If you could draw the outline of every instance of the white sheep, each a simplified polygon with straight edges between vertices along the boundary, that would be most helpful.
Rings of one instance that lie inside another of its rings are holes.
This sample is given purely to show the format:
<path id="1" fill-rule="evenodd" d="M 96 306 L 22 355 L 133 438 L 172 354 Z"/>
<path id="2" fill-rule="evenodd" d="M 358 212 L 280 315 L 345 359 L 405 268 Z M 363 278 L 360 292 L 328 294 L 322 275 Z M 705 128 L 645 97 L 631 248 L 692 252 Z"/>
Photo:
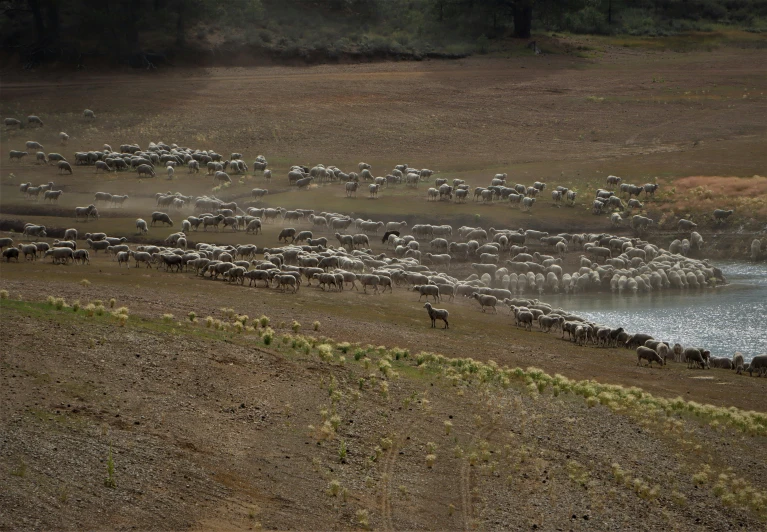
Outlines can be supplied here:
<path id="1" fill-rule="evenodd" d="M 445 329 L 449 328 L 448 318 L 450 313 L 445 309 L 437 309 L 433 307 L 430 303 L 426 302 L 424 306 L 427 310 L 429 316 L 431 320 L 431 327 L 434 328 L 436 327 L 436 320 L 438 319 L 442 320 L 445 324 Z"/>

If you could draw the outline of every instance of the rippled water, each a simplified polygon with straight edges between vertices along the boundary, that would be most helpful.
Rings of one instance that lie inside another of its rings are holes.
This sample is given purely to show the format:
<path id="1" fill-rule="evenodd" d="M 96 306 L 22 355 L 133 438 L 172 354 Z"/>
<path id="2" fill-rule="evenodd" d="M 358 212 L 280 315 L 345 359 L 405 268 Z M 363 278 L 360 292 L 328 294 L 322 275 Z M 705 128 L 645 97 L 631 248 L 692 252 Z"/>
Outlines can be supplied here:
<path id="1" fill-rule="evenodd" d="M 634 295 L 605 293 L 581 295 L 544 296 L 544 301 L 597 322 L 614 327 L 622 326 L 633 332 L 644 332 L 671 343 L 678 342 L 686 346 L 704 346 L 711 350 L 713 356 L 730 356 L 737 351 L 742 352 L 746 361 L 758 354 L 767 353 L 767 265 L 738 262 L 716 262 L 724 272 L 729 284 L 715 289 L 676 291 L 665 291 Z"/>

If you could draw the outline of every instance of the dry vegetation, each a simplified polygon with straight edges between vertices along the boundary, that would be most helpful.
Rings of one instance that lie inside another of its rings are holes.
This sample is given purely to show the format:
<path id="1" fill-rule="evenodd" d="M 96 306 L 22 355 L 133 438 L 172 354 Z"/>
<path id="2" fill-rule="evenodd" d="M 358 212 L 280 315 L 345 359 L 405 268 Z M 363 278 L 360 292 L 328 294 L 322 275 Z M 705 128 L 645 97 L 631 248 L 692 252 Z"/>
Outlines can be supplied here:
<path id="1" fill-rule="evenodd" d="M 626 350 L 580 348 L 553 335 L 514 329 L 507 314 L 483 315 L 472 302 L 450 303 L 451 329 L 432 331 L 415 295 L 400 289 L 380 297 L 303 288 L 295 295 L 238 287 L 176 274 L 117 266 L 99 252 L 90 266 L 55 267 L 43 262 L 0 265 L 0 305 L 5 347 L 0 357 L 1 449 L 0 528 L 137 528 L 470 529 L 764 529 L 767 512 L 765 380 L 714 369 L 698 380 L 679 364 L 653 370 L 635 366 L 635 357 Z M 275 175 L 265 204 L 352 212 L 370 217 L 533 228 L 607 230 L 608 220 L 588 214 L 587 199 L 610 172 L 640 184 L 657 178 L 662 192 L 646 209 L 658 221 L 692 213 L 710 232 L 755 231 L 764 220 L 765 173 L 765 70 L 763 54 L 727 49 L 704 54 L 649 53 L 606 47 L 592 60 L 564 57 L 470 59 L 462 62 L 185 71 L 144 77 L 136 74 L 4 80 L 3 116 L 44 115 L 46 129 L 2 132 L 4 153 L 34 139 L 64 154 L 109 143 L 163 141 L 267 157 Z M 100 221 L 75 224 L 80 231 L 102 231 L 138 242 L 160 241 L 175 229 L 152 228 L 146 237 L 136 236 L 133 222 L 154 210 L 153 193 L 169 189 L 188 194 L 210 193 L 211 181 L 178 170 L 175 181 L 138 182 L 133 174 L 94 175 L 92 168 L 75 168 L 75 176 L 58 176 L 55 168 L 5 162 L 0 171 L 2 224 L 33 220 L 55 229 L 75 226 L 71 207 L 89 204 L 96 190 L 132 196 L 124 210 L 103 209 Z M 290 164 L 322 162 L 348 168 L 362 159 L 382 169 L 404 161 L 479 185 L 496 171 L 506 171 L 518 182 L 542 179 L 581 190 L 578 209 L 552 209 L 542 200 L 529 216 L 500 206 L 426 204 L 425 191 L 385 190 L 380 200 L 347 199 L 336 184 L 299 192 L 287 189 L 283 175 Z M 27 203 L 16 193 L 20 182 L 52 180 L 65 190 L 58 206 Z M 267 226 L 263 235 L 194 233 L 191 240 L 275 246 L 278 227 Z M 220 193 L 241 203 L 264 179 L 249 177 Z M 717 229 L 704 216 L 717 206 L 737 208 L 729 227 Z M 84 107 L 95 109 L 100 120 L 85 125 L 79 117 Z M 68 148 L 53 147 L 60 129 L 72 135 Z"/>

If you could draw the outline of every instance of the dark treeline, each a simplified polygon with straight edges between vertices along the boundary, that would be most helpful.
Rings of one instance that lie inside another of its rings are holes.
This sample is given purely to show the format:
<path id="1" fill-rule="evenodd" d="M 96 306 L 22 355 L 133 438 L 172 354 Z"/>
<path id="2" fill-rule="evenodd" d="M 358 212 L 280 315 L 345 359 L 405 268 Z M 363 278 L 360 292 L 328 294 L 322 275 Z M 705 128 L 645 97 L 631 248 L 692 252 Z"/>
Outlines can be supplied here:
<path id="1" fill-rule="evenodd" d="M 512 37 L 529 39 L 534 31 L 567 31 L 576 33 L 666 35 L 693 30 L 706 30 L 719 25 L 732 25 L 758 32 L 767 28 L 767 0 L 0 0 L 0 45 L 5 51 L 20 55 L 28 66 L 56 59 L 82 65 L 91 57 L 149 67 L 175 56 L 204 53 L 225 55 L 234 50 L 286 58 L 333 59 L 346 54 L 358 55 L 421 56 L 432 54 L 462 55 L 487 51 L 496 41 Z"/>

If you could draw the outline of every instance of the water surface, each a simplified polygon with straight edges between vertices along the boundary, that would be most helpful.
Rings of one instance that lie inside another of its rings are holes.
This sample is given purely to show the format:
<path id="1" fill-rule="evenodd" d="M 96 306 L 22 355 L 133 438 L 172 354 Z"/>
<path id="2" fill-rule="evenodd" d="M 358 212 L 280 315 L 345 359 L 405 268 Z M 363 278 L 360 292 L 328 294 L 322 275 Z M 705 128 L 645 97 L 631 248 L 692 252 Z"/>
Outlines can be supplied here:
<path id="1" fill-rule="evenodd" d="M 742 352 L 746 361 L 758 354 L 767 353 L 767 263 L 756 263 L 734 262 L 715 262 L 723 270 L 729 284 L 715 289 L 685 290 L 667 290 L 644 294 L 621 294 L 606 292 L 591 294 L 543 296 L 544 301 L 599 323 L 615 327 L 622 326 L 631 332 L 644 332 L 672 344 L 678 342 L 685 346 L 697 346 L 709 348 L 714 356 L 730 356 L 737 351 Z"/>

